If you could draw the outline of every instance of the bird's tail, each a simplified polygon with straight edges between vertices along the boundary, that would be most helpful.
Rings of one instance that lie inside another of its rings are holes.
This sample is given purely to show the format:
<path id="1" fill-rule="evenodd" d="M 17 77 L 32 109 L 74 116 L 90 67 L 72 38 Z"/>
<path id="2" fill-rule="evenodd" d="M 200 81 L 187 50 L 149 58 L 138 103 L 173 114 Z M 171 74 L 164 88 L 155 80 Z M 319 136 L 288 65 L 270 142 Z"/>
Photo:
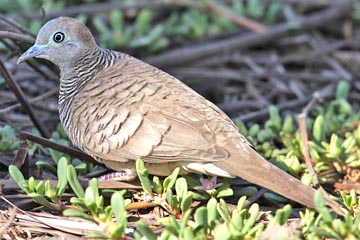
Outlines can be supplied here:
<path id="1" fill-rule="evenodd" d="M 215 163 L 215 165 L 227 171 L 233 175 L 235 175 L 250 182 L 275 192 L 287 198 L 309 207 L 311 208 L 315 208 L 315 190 L 311 187 L 304 184 L 294 177 L 267 161 L 259 154 L 249 146 L 246 146 L 244 150 L 238 152 L 238 154 L 232 154 L 233 157 L 225 161 Z M 343 215 L 344 213 L 341 209 L 340 205 L 326 196 L 326 204 L 330 207 L 338 214 Z"/>

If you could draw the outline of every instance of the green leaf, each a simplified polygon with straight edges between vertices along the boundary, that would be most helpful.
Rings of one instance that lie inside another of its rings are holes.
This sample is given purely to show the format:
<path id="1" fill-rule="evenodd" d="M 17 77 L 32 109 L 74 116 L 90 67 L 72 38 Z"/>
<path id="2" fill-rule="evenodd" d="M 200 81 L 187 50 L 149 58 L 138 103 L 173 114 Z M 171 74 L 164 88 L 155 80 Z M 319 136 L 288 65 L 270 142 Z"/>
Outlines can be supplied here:
<path id="1" fill-rule="evenodd" d="M 239 211 L 235 210 L 234 210 L 232 212 L 232 225 L 235 226 L 236 229 L 241 230 L 243 228 L 244 222 L 244 218 L 246 215 L 246 211 L 244 210 Z"/>
<path id="2" fill-rule="evenodd" d="M 275 219 L 278 224 L 283 225 L 287 222 L 288 218 L 290 217 L 292 212 L 292 208 L 291 205 L 287 204 L 281 209 L 277 210 L 275 215 Z"/>
<path id="3" fill-rule="evenodd" d="M 67 158 L 71 158 L 70 157 L 63 153 L 50 148 L 49 147 L 49 151 L 53 161 L 57 164 L 60 158 L 64 156 L 67 156 Z M 69 146 L 69 141 L 65 139 L 61 139 L 61 138 L 55 141 L 55 142 L 61 145 L 68 146 Z M 56 171 L 53 172 L 56 173 Z"/>
<path id="4" fill-rule="evenodd" d="M 118 224 L 123 226 L 123 230 L 124 232 L 126 227 L 127 221 L 127 213 L 125 207 L 125 203 L 123 195 L 118 191 L 114 193 L 111 198 L 111 204 L 112 210 L 115 215 L 118 222 Z"/>
<path id="5" fill-rule="evenodd" d="M 82 162 L 82 163 L 75 165 L 75 170 L 76 168 L 77 172 L 82 173 L 86 173 L 87 165 L 87 164 Z"/>
<path id="6" fill-rule="evenodd" d="M 171 175 L 165 178 L 163 184 L 164 190 L 168 190 L 172 188 L 174 185 L 178 176 L 180 169 L 178 166 L 176 169 L 175 168 Z"/>
<path id="7" fill-rule="evenodd" d="M 95 16 L 96 17 L 92 18 L 95 28 L 99 31 L 101 35 L 105 35 L 102 37 L 106 38 L 110 38 L 111 36 L 110 30 L 107 26 L 105 22 L 101 17 Z"/>
<path id="8" fill-rule="evenodd" d="M 269 108 L 269 112 L 270 118 L 265 124 L 265 128 L 268 129 L 270 129 L 275 132 L 279 132 L 281 130 L 282 126 L 282 120 L 280 116 L 278 108 L 274 106 L 270 106 Z"/>
<path id="9" fill-rule="evenodd" d="M 125 232 L 126 226 L 125 226 L 122 224 L 118 223 L 117 225 L 115 224 L 114 223 L 112 228 L 108 228 L 110 229 L 109 232 L 109 237 L 112 239 L 123 239 L 125 235 Z"/>
<path id="10" fill-rule="evenodd" d="M 86 207 L 90 210 L 91 213 L 96 215 L 97 213 L 96 199 L 95 194 L 92 188 L 91 187 L 87 187 L 85 191 L 85 203 Z"/>
<path id="11" fill-rule="evenodd" d="M 244 207 L 246 202 L 246 196 L 241 197 L 238 201 L 237 206 L 236 210 L 237 208 L 237 211 L 239 211 L 243 210 Z"/>
<path id="12" fill-rule="evenodd" d="M 41 194 L 39 195 L 43 195 L 45 191 L 44 183 L 43 181 L 39 181 L 36 186 L 36 193 Z"/>
<path id="13" fill-rule="evenodd" d="M 344 142 L 341 145 L 341 146 L 344 150 L 345 153 L 350 154 L 355 151 L 356 146 L 356 142 L 355 138 L 351 137 L 347 137 L 349 138 L 346 138 Z M 349 157 L 346 161 L 347 164 L 349 161 Z M 356 157 L 355 159 L 357 160 Z"/>
<path id="14" fill-rule="evenodd" d="M 268 10 L 265 17 L 265 21 L 268 26 L 274 25 L 277 21 L 281 15 L 280 16 L 282 9 L 282 4 L 278 2 L 274 2 L 269 4 Z"/>
<path id="15" fill-rule="evenodd" d="M 263 231 L 264 227 L 264 223 L 258 223 L 258 224 L 254 226 L 254 227 L 250 229 L 246 235 L 248 236 L 252 236 L 253 237 L 257 236 Z"/>
<path id="16" fill-rule="evenodd" d="M 180 239 L 187 239 L 185 240 L 189 239 L 190 240 L 190 239 L 199 240 L 205 239 L 205 234 L 198 236 L 195 238 L 195 234 L 193 229 L 189 227 L 185 227 L 183 231 L 181 231 L 182 235 L 181 233 L 182 238 Z"/>
<path id="17" fill-rule="evenodd" d="M 4 127 L 0 127 L 0 152 L 4 152 L 11 151 L 17 148 L 19 144 L 19 143 L 16 139 L 16 135 L 14 129 L 9 125 L 5 125 Z"/>
<path id="18" fill-rule="evenodd" d="M 233 195 L 236 196 L 250 196 L 254 194 L 258 191 L 256 187 L 252 186 L 247 186 L 249 187 L 242 187 L 234 188 L 233 191 Z"/>
<path id="19" fill-rule="evenodd" d="M 249 210 L 250 217 L 244 220 L 244 226 L 241 232 L 245 234 L 253 227 L 256 221 L 257 216 L 259 212 L 259 205 L 255 203 L 253 204 L 252 204 Z"/>
<path id="20" fill-rule="evenodd" d="M 27 183 L 25 180 L 23 175 L 17 167 L 13 165 L 10 165 L 9 168 L 9 173 L 10 175 L 22 190 L 23 191 L 28 194 L 29 193 L 30 193 L 28 184 Z"/>
<path id="21" fill-rule="evenodd" d="M 214 233 L 214 239 L 228 240 L 235 239 L 233 238 L 231 233 L 232 233 L 229 228 L 227 224 L 218 224 L 215 226 Z"/>
<path id="22" fill-rule="evenodd" d="M 159 52 L 165 48 L 170 44 L 170 40 L 166 37 L 162 37 L 154 41 L 153 42 L 150 46 L 147 47 L 147 51 L 149 51 L 151 53 L 155 53 Z"/>
<path id="23" fill-rule="evenodd" d="M 100 34 L 102 45 L 106 44 L 113 45 L 112 34 L 112 32 L 107 25 L 105 21 L 105 20 L 98 16 L 96 16 L 92 18 L 92 21 L 96 29 Z"/>
<path id="24" fill-rule="evenodd" d="M 169 205 L 173 207 L 176 207 L 176 203 L 173 202 L 174 198 L 172 191 L 173 190 L 169 190 L 169 188 L 166 192 L 166 200 Z"/>
<path id="25" fill-rule="evenodd" d="M 137 36 L 142 36 L 149 32 L 150 30 L 150 22 L 153 16 L 153 13 L 150 11 L 146 9 L 144 9 L 139 12 L 135 21 L 135 31 Z"/>
<path id="26" fill-rule="evenodd" d="M 158 194 L 159 195 L 161 195 L 163 191 L 163 188 L 161 183 L 159 177 L 155 176 L 153 178 L 153 188 L 154 192 Z"/>
<path id="27" fill-rule="evenodd" d="M 34 177 L 31 176 L 28 181 L 28 185 L 29 189 L 30 192 L 34 192 L 35 191 L 36 183 Z"/>
<path id="28" fill-rule="evenodd" d="M 48 162 L 39 160 L 39 161 L 36 162 L 36 165 L 45 169 L 47 169 L 51 171 L 52 173 L 56 173 L 57 171 L 56 167 L 54 167 L 54 165 Z"/>
<path id="29" fill-rule="evenodd" d="M 41 195 L 37 193 L 31 192 L 33 193 L 30 193 L 26 194 L 30 197 L 36 202 L 41 205 L 46 207 L 50 209 L 52 209 L 52 206 L 50 202 L 45 198 Z"/>
<path id="30" fill-rule="evenodd" d="M 242 121 L 236 121 L 235 123 L 236 125 L 239 129 L 240 133 L 244 135 L 244 136 L 248 135 L 248 131 L 245 125 Z"/>
<path id="31" fill-rule="evenodd" d="M 294 131 L 293 117 L 290 115 L 286 115 L 282 128 L 282 132 L 289 134 L 292 134 Z"/>
<path id="32" fill-rule="evenodd" d="M 84 190 L 81 185 L 77 177 L 77 175 L 75 169 L 72 165 L 68 165 L 67 168 L 67 177 L 69 184 L 76 195 L 76 196 L 80 198 L 84 198 L 85 197 L 85 193 Z"/>
<path id="33" fill-rule="evenodd" d="M 71 197 L 70 199 L 70 203 L 79 207 L 82 209 L 84 209 L 85 212 L 85 210 L 87 211 L 86 205 L 85 202 L 85 198 L 83 198 Z"/>
<path id="34" fill-rule="evenodd" d="M 50 155 L 52 160 L 56 163 L 57 163 L 58 159 L 60 159 L 63 155 L 62 153 L 53 149 L 49 149 Z M 40 161 L 40 164 L 43 164 L 44 167 L 47 167 L 44 161 Z M 51 166 L 49 163 L 49 167 Z M 54 174 L 56 171 L 55 169 Z M 49 169 L 50 171 L 50 168 Z"/>
<path id="35" fill-rule="evenodd" d="M 164 30 L 164 27 L 159 25 L 158 25 L 154 28 L 153 28 L 151 32 L 147 35 L 132 41 L 129 43 L 129 47 L 132 48 L 136 48 L 149 46 L 159 40 Z"/>
<path id="36" fill-rule="evenodd" d="M 129 45 L 129 43 L 132 39 L 132 33 L 131 29 L 125 29 L 121 37 L 121 45 L 118 47 L 123 47 Z"/>
<path id="37" fill-rule="evenodd" d="M 340 157 L 342 149 L 341 148 L 340 141 L 339 137 L 335 134 L 332 134 L 331 137 L 329 147 L 329 155 L 328 153 L 329 158 L 335 159 L 339 157 Z"/>
<path id="38" fill-rule="evenodd" d="M 178 236 L 178 231 L 179 233 L 180 226 L 176 219 L 172 216 L 171 217 L 165 220 L 163 219 L 159 219 L 158 222 L 163 225 L 165 226 L 166 230 L 170 232 L 172 234 L 176 236 Z"/>
<path id="39" fill-rule="evenodd" d="M 98 239 L 109 239 L 109 236 L 105 235 L 105 234 L 98 232 L 91 232 L 89 236 L 91 237 L 89 238 Z"/>
<path id="40" fill-rule="evenodd" d="M 152 190 L 151 184 L 148 175 L 148 171 L 145 167 L 144 163 L 141 159 L 137 159 L 139 160 L 136 160 L 136 167 L 137 175 L 140 181 L 144 191 L 151 196 L 153 195 Z"/>
<path id="41" fill-rule="evenodd" d="M 344 81 L 340 81 L 338 84 L 336 91 L 336 96 L 335 94 L 336 99 L 346 99 L 348 98 L 350 86 L 348 82 Z"/>
<path id="42" fill-rule="evenodd" d="M 89 183 L 89 187 L 93 190 L 94 196 L 95 199 L 99 198 L 99 193 L 98 180 L 96 178 L 92 178 Z M 100 207 L 99 205 L 98 207 Z"/>
<path id="43" fill-rule="evenodd" d="M 10 165 L 9 168 L 9 172 L 11 176 L 17 183 L 22 182 L 26 182 L 23 175 L 18 168 L 14 165 Z"/>
<path id="44" fill-rule="evenodd" d="M 191 208 L 192 200 L 192 193 L 188 192 L 187 196 L 184 196 L 186 197 L 182 199 L 181 204 L 181 211 L 184 212 Z"/>
<path id="45" fill-rule="evenodd" d="M 313 127 L 313 134 L 314 140 L 318 143 L 320 143 L 325 140 L 325 126 L 324 119 L 323 115 L 318 115 L 315 120 Z"/>
<path id="46" fill-rule="evenodd" d="M 226 202 L 222 199 L 219 200 L 221 201 L 217 204 L 217 208 L 218 212 L 222 218 L 223 218 L 225 222 L 230 222 L 231 220 L 231 215 L 230 211 L 227 206 Z"/>
<path id="47" fill-rule="evenodd" d="M 15 140 L 16 136 L 14 129 L 9 125 L 5 125 L 5 126 L 0 128 L 1 136 L 2 136 L 2 140 Z"/>
<path id="48" fill-rule="evenodd" d="M 149 225 L 144 223 L 140 221 L 135 224 L 136 226 L 136 228 L 142 235 L 143 236 L 148 240 L 156 240 L 157 238 L 156 234 L 155 234 L 149 226 Z"/>
<path id="49" fill-rule="evenodd" d="M 51 184 L 49 180 L 48 179 L 45 183 L 45 195 L 53 201 L 55 202 L 57 197 L 56 192 L 56 191 L 55 187 Z"/>
<path id="50" fill-rule="evenodd" d="M 270 192 L 266 192 L 266 194 L 265 192 L 263 196 L 265 196 L 263 197 L 271 201 L 282 203 L 288 203 L 288 200 L 285 198 L 275 193 Z"/>
<path id="51" fill-rule="evenodd" d="M 121 11 L 117 10 L 114 10 L 110 12 L 110 18 L 111 24 L 113 28 L 114 31 L 121 31 L 123 28 L 123 15 Z"/>
<path id="52" fill-rule="evenodd" d="M 219 216 L 217 209 L 217 203 L 218 203 L 216 199 L 215 198 L 211 198 L 207 203 L 206 207 L 207 209 L 207 216 L 208 222 L 207 224 L 212 230 L 215 226 L 215 221 L 218 220 Z"/>
<path id="53" fill-rule="evenodd" d="M 184 232 L 187 227 L 188 223 L 189 218 L 190 219 L 192 212 L 190 209 L 185 212 L 184 212 L 183 216 L 181 220 L 180 229 L 179 228 L 180 237 L 183 236 L 184 236 Z"/>
<path id="54" fill-rule="evenodd" d="M 176 195 L 178 199 L 179 203 L 180 202 L 187 196 L 188 190 L 186 179 L 181 177 L 176 180 L 175 187 Z"/>
<path id="55" fill-rule="evenodd" d="M 249 130 L 249 136 L 254 137 L 256 137 L 258 133 L 260 130 L 260 126 L 258 124 L 254 124 Z"/>
<path id="56" fill-rule="evenodd" d="M 329 223 L 331 223 L 333 220 L 333 218 L 330 212 L 327 208 L 325 203 L 325 199 L 322 192 L 319 189 L 315 194 L 315 205 L 316 209 L 319 213 L 324 221 L 324 222 Z"/>
<path id="57" fill-rule="evenodd" d="M 59 159 L 57 169 L 58 182 L 57 187 L 57 195 L 59 196 L 63 194 L 65 192 L 67 184 L 67 171 L 68 159 L 65 157 L 63 157 Z"/>
<path id="58" fill-rule="evenodd" d="M 225 188 L 227 189 L 223 189 L 218 192 L 216 196 L 218 198 L 228 197 L 233 195 L 233 190 L 230 188 Z"/>
<path id="59" fill-rule="evenodd" d="M 313 179 L 313 175 L 311 174 L 309 174 L 305 173 L 301 178 L 301 182 L 305 184 L 306 185 L 310 186 L 312 183 Z"/>
<path id="60" fill-rule="evenodd" d="M 60 138 L 65 139 L 67 139 L 67 135 L 64 128 L 62 124 L 58 124 L 56 128 L 57 133 L 59 133 L 60 137 Z"/>
<path id="61" fill-rule="evenodd" d="M 78 217 L 91 221 L 95 222 L 94 218 L 91 216 L 85 213 L 75 209 L 66 209 L 63 211 L 63 215 L 65 216 L 72 217 Z"/>
<path id="62" fill-rule="evenodd" d="M 201 207 L 197 209 L 194 215 L 194 219 L 197 226 L 205 229 L 207 228 L 208 220 L 208 211 L 206 207 Z"/>
<path id="63" fill-rule="evenodd" d="M 168 17 L 164 25 L 164 31 L 166 35 L 172 35 L 174 30 L 177 26 L 177 24 L 179 20 L 179 16 L 180 16 L 179 12 L 175 11 L 172 11 L 170 14 L 169 19 Z"/>
<path id="64" fill-rule="evenodd" d="M 265 15 L 265 4 L 264 4 L 259 0 L 249 0 L 247 6 L 246 10 L 246 14 L 253 17 L 260 17 Z"/>

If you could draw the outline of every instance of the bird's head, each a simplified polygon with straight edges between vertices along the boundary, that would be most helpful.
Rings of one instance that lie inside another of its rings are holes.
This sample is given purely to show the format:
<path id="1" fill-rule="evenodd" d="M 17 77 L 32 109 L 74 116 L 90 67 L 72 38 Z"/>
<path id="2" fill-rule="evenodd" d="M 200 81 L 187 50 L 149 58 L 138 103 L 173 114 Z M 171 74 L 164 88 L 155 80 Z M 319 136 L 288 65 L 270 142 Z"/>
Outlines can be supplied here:
<path id="1" fill-rule="evenodd" d="M 71 65 L 87 50 L 92 49 L 96 49 L 97 45 L 91 33 L 87 27 L 76 19 L 65 17 L 60 17 L 49 21 L 43 25 L 38 34 L 34 45 L 28 49 L 25 53 L 22 54 L 18 60 L 18 64 L 29 59 L 34 57 L 48 60 L 60 67 L 60 69 Z"/>

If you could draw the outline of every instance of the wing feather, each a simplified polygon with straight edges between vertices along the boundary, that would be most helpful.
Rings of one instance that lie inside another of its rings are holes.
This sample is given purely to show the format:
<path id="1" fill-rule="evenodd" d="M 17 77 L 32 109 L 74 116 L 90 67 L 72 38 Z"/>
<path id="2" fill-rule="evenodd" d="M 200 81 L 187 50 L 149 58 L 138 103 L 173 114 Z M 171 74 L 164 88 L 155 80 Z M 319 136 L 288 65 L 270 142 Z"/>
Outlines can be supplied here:
<path id="1" fill-rule="evenodd" d="M 122 69 L 115 71 L 116 65 L 103 69 L 75 98 L 73 106 L 74 112 L 74 120 L 77 124 L 81 139 L 75 143 L 89 154 L 98 158 L 111 161 L 124 161 L 124 159 L 133 160 L 140 158 L 147 162 L 195 161 L 220 161 L 228 158 L 229 154 L 227 150 L 217 144 L 217 132 L 209 122 L 213 121 L 208 113 L 207 101 L 198 101 L 199 95 L 185 86 L 176 82 L 178 80 L 163 72 L 139 61 L 134 60 L 127 64 L 121 64 Z M 131 71 L 131 75 L 125 74 Z"/>

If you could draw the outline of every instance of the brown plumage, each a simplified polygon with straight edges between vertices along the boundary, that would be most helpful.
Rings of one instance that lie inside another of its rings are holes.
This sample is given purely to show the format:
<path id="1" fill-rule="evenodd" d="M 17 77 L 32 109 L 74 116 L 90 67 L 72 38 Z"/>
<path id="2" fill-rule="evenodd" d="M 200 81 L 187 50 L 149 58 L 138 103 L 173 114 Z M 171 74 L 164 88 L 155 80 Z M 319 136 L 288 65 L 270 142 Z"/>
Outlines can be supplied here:
<path id="1" fill-rule="evenodd" d="M 268 162 L 255 151 L 240 133 L 230 118 L 214 105 L 172 76 L 156 68 L 126 54 L 99 48 L 90 32 L 83 24 L 72 18 L 62 17 L 47 22 L 41 29 L 33 46 L 19 58 L 19 63 L 31 57 L 45 58 L 58 66 L 61 71 L 59 105 L 60 119 L 71 141 L 84 151 L 113 170 L 134 169 L 134 160 L 138 158 L 143 159 L 150 173 L 157 175 L 169 175 L 175 167 L 180 167 L 182 173 L 194 172 L 227 177 L 239 177 L 271 190 L 302 204 L 314 208 L 314 189 L 303 184 L 298 180 Z M 335 202 L 328 200 L 328 205 L 337 206 Z"/>

